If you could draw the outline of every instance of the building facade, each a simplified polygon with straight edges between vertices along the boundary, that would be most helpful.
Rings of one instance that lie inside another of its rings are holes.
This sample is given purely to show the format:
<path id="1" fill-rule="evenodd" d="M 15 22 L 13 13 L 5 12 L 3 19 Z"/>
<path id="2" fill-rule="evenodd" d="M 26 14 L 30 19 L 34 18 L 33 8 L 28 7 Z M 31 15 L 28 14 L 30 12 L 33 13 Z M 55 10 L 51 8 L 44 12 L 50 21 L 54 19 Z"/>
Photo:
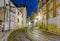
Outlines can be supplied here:
<path id="1" fill-rule="evenodd" d="M 21 7 L 19 8 L 14 6 L 14 4 L 8 0 L 2 0 L 4 1 L 0 0 L 0 4 L 1 3 L 0 6 L 0 24 L 3 24 L 3 30 L 5 31 L 6 30 L 15 29 L 17 26 L 22 27 L 22 26 L 25 27 L 26 25 L 26 8 L 25 7 Z M 1 1 L 2 1 L 3 2 L 1 2 Z"/>
<path id="2" fill-rule="evenodd" d="M 17 9 L 16 12 L 16 22 L 17 24 L 16 25 L 21 27 L 25 27 L 26 25 L 26 20 L 27 16 L 26 11 L 26 7 L 22 7 L 18 8 L 15 9 Z"/>
<path id="3" fill-rule="evenodd" d="M 59 30 L 60 32 L 60 18 L 59 20 L 60 16 L 60 0 L 47 0 L 49 1 L 45 3 L 47 4 L 44 4 L 41 8 L 42 14 L 44 18 L 43 17 L 43 22 L 47 27 L 48 31 L 52 32 L 53 31 L 55 33 L 60 33 Z"/>

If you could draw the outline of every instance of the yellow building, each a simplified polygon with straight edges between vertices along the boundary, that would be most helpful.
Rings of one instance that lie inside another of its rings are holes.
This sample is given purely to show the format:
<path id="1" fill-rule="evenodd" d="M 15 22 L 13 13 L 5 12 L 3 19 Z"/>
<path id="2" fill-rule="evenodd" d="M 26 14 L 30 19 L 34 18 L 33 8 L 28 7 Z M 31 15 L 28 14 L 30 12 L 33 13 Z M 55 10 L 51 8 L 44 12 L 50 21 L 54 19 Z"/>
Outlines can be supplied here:
<path id="1" fill-rule="evenodd" d="M 50 1 L 46 2 L 46 4 L 44 4 L 41 8 L 41 9 L 43 13 L 42 13 L 44 18 L 43 21 L 44 24 L 46 25 L 49 32 L 60 33 L 60 0 L 48 0 Z M 41 0 L 41 1 L 42 1 L 43 0 Z M 41 2 L 41 4 L 42 4 L 42 3 Z"/>

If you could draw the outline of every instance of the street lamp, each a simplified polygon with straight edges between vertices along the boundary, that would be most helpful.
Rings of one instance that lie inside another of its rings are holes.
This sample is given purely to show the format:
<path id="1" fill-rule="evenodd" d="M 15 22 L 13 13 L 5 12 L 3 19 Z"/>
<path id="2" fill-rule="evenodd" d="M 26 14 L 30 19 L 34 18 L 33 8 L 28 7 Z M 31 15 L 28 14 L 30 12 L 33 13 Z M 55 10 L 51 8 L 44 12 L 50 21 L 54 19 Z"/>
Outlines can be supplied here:
<path id="1" fill-rule="evenodd" d="M 42 20 L 42 15 L 40 14 L 39 13 L 37 17 L 36 15 L 36 19 L 39 21 Z"/>
<path id="2" fill-rule="evenodd" d="M 37 21 L 37 19 L 35 19 L 34 22 L 35 24 Z"/>
<path id="3" fill-rule="evenodd" d="M 31 23 L 32 22 L 27 23 L 30 25 Z"/>

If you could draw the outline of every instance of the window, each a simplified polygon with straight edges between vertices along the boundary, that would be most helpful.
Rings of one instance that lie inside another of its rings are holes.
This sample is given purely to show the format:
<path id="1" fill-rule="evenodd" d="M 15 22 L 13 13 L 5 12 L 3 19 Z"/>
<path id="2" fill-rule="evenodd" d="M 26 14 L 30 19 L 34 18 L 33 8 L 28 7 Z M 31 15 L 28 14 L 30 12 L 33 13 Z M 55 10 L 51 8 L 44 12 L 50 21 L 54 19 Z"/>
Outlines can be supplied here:
<path id="1" fill-rule="evenodd" d="M 48 5 L 49 11 L 53 6 L 53 2 L 52 2 Z"/>
<path id="2" fill-rule="evenodd" d="M 60 0 L 56 0 L 56 4 L 59 4 L 60 2 Z"/>
<path id="3" fill-rule="evenodd" d="M 46 0 L 43 0 L 44 4 L 46 4 Z"/>
<path id="4" fill-rule="evenodd" d="M 57 15 L 60 15 L 60 8 L 57 8 Z"/>
<path id="5" fill-rule="evenodd" d="M 0 8 L 0 18 L 2 18 L 3 14 L 4 13 L 2 9 L 4 8 Z"/>
<path id="6" fill-rule="evenodd" d="M 22 23 L 23 25 L 23 20 Z"/>
<path id="7" fill-rule="evenodd" d="M 19 19 L 17 19 L 18 24 L 19 23 Z"/>
<path id="8" fill-rule="evenodd" d="M 48 16 L 50 17 L 48 18 L 53 18 L 53 11 L 50 11 Z"/>
<path id="9" fill-rule="evenodd" d="M 46 12 L 46 6 L 43 11 L 44 11 L 45 14 Z"/>
<path id="10" fill-rule="evenodd" d="M 50 0 L 46 0 L 46 4 L 48 1 Z"/>
<path id="11" fill-rule="evenodd" d="M 19 16 L 19 11 L 18 14 Z"/>
<path id="12" fill-rule="evenodd" d="M 1 20 L 0 20 L 1 23 L 3 21 Z"/>
<path id="13" fill-rule="evenodd" d="M 0 25 L 1 25 L 3 21 L 1 19 L 0 21 Z"/>

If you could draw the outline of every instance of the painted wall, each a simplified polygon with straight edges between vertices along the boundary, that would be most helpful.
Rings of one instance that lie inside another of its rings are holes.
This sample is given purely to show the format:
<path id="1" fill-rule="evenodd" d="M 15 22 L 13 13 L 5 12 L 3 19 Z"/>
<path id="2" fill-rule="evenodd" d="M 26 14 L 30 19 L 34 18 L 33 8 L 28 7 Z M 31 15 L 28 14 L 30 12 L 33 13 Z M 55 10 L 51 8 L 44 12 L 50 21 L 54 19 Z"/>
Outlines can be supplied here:
<path id="1" fill-rule="evenodd" d="M 4 5 L 4 0 L 0 0 L 0 7 L 3 7 Z"/>

